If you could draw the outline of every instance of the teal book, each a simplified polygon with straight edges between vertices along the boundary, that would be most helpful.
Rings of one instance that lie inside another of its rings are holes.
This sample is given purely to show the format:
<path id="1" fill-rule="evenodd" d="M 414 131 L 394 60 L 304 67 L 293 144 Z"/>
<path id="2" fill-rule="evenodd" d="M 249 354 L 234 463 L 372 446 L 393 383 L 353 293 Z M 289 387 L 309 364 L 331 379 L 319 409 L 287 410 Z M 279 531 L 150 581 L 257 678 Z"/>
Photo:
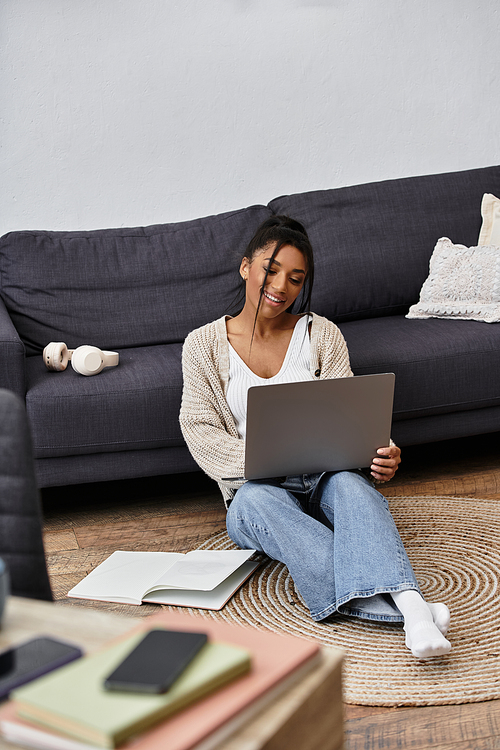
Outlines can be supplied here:
<path id="1" fill-rule="evenodd" d="M 141 732 L 249 671 L 250 667 L 250 655 L 247 650 L 238 646 L 215 642 L 208 642 L 167 692 L 161 695 L 108 691 L 102 686 L 105 679 L 145 635 L 140 632 L 98 653 L 85 657 L 18 689 L 11 694 L 19 716 L 46 727 L 100 747 L 114 748 L 136 734 Z"/>

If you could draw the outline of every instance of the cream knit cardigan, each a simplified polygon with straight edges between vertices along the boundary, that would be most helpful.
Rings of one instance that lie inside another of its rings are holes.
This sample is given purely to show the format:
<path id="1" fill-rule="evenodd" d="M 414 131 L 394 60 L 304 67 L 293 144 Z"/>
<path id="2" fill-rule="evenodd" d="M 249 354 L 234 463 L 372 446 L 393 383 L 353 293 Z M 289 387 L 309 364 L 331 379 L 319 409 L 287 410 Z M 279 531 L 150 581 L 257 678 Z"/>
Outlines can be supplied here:
<path id="1" fill-rule="evenodd" d="M 229 377 L 229 348 L 226 326 L 226 316 L 193 331 L 186 338 L 182 351 L 183 390 L 180 414 L 180 425 L 184 438 L 193 457 L 202 469 L 219 484 L 226 507 L 244 480 L 222 481 L 226 477 L 244 477 L 245 441 L 239 437 L 232 414 L 227 404 L 226 395 Z M 325 318 L 312 313 L 310 371 L 314 378 L 325 379 L 352 376 L 346 342 L 337 326 Z"/>

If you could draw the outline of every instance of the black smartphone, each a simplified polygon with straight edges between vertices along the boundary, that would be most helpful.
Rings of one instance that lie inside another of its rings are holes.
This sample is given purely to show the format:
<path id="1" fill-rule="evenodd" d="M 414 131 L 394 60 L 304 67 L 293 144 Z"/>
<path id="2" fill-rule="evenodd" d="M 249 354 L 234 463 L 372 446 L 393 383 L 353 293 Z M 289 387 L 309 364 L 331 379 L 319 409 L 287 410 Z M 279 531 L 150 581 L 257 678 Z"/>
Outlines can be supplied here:
<path id="1" fill-rule="evenodd" d="M 0 652 L 0 700 L 6 698 L 12 690 L 34 679 L 82 656 L 81 649 L 71 644 L 49 637 L 37 637 Z"/>
<path id="2" fill-rule="evenodd" d="M 116 690 L 153 693 L 163 693 L 167 691 L 207 641 L 206 633 L 190 632 L 182 632 L 159 629 L 154 629 L 148 632 L 145 636 L 113 672 L 104 681 L 105 688 L 109 690 Z"/>

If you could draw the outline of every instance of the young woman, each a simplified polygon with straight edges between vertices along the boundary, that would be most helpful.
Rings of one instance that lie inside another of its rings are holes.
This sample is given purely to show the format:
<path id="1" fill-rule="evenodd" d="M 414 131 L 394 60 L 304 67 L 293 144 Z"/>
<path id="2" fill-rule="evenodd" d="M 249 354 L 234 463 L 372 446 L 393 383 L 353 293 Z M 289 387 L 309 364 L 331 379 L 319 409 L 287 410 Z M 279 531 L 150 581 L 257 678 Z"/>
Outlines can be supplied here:
<path id="1" fill-rule="evenodd" d="M 393 477 L 400 462 L 400 449 L 393 444 L 379 449 L 370 468 L 371 479 L 358 470 L 296 476 L 256 481 L 230 481 L 222 478 L 243 476 L 247 389 L 250 385 L 352 376 L 347 347 L 339 329 L 331 321 L 309 312 L 314 272 L 313 250 L 303 225 L 285 216 L 275 216 L 263 222 L 252 239 L 239 268 L 244 290 L 244 306 L 235 317 L 226 316 L 190 333 L 183 347 L 184 384 L 180 422 L 187 445 L 200 467 L 219 483 L 227 508 L 227 531 L 238 547 L 259 550 L 286 565 L 314 620 L 320 621 L 337 612 L 372 620 L 404 623 L 406 645 L 417 659 L 446 654 L 452 648 L 445 636 L 450 621 L 447 605 L 425 603 L 385 499 L 375 488 L 372 480 L 385 482 Z M 269 427 L 280 440 L 280 427 L 269 413 Z M 296 300 L 299 312 L 293 313 Z"/>

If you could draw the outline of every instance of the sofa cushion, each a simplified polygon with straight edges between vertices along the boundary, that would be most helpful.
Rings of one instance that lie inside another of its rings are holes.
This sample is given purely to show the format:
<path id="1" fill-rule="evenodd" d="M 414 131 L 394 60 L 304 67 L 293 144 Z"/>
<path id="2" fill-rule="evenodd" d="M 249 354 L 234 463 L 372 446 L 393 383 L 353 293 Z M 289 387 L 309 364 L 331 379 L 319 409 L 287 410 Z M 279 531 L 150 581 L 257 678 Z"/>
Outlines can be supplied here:
<path id="1" fill-rule="evenodd" d="M 129 229 L 125 228 L 76 232 L 26 231 L 9 233 L 0 240 L 1 293 L 14 323 L 30 354 L 39 353 L 49 341 L 64 341 L 70 349 L 86 343 L 110 350 L 183 341 L 189 331 L 223 315 L 234 297 L 239 281 L 238 266 L 247 244 L 259 224 L 270 215 L 270 210 L 259 205 L 248 208 L 186 222 Z"/>
<path id="2" fill-rule="evenodd" d="M 486 246 L 493 245 L 500 247 L 500 200 L 494 195 L 485 193 L 483 197 L 481 205 L 482 225 L 477 244 Z"/>
<path id="3" fill-rule="evenodd" d="M 447 174 L 407 178 L 350 187 L 284 196 L 273 200 L 269 205 L 273 212 L 286 214 L 302 222 L 308 231 L 315 253 L 316 277 L 312 306 L 315 312 L 337 321 L 403 314 L 418 300 L 420 289 L 428 274 L 429 260 L 437 240 L 444 235 L 450 237 L 453 242 L 469 245 L 476 244 L 481 222 L 481 200 L 485 192 L 500 194 L 500 166 Z"/>
<path id="4" fill-rule="evenodd" d="M 419 302 L 409 308 L 408 318 L 453 318 L 483 321 L 487 323 L 500 323 L 500 248 L 495 246 L 477 246 L 469 247 L 454 244 L 447 238 L 441 238 L 437 243 L 430 260 L 430 272 L 421 289 Z"/>
<path id="5" fill-rule="evenodd" d="M 39 458 L 177 446 L 184 445 L 178 421 L 182 386 L 181 363 L 181 344 L 164 345 L 121 350 L 119 367 L 105 370 L 92 378 L 79 375 L 69 366 L 65 372 L 49 372 L 45 367 L 41 356 L 27 357 L 27 376 L 28 388 L 26 404 L 32 428 L 35 457 Z"/>
<path id="6" fill-rule="evenodd" d="M 402 315 L 343 323 L 339 325 L 347 341 L 353 371 L 357 375 L 391 371 L 396 374 L 394 409 L 394 420 L 434 415 L 500 405 L 500 392 L 498 386 L 498 373 L 500 369 L 500 328 L 473 321 L 439 320 L 409 320 Z"/>

